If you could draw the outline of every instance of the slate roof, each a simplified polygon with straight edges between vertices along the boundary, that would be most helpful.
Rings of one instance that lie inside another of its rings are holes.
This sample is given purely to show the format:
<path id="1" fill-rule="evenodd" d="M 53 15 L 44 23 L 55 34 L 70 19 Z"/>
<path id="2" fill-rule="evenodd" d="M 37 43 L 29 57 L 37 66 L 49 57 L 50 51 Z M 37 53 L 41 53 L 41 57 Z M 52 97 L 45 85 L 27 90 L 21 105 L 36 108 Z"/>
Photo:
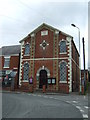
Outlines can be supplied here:
<path id="1" fill-rule="evenodd" d="M 0 55 L 10 55 L 19 54 L 21 49 L 21 46 L 19 45 L 14 45 L 10 46 L 4 46 L 1 48 L 0 49 Z"/>

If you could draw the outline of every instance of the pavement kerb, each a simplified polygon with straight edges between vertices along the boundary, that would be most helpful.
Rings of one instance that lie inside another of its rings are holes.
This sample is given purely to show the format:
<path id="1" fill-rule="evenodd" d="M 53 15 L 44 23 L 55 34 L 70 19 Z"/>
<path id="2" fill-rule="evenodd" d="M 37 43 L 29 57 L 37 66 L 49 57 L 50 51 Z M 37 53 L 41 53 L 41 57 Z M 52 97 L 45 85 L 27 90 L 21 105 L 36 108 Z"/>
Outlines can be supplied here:
<path id="1" fill-rule="evenodd" d="M 50 93 L 52 92 L 48 93 L 42 93 L 44 92 L 40 93 L 42 92 L 38 93 L 40 92 L 36 93 L 38 92 L 29 93 L 31 92 L 18 91 L 9 91 L 4 90 L 0 91 L 0 93 L 16 93 L 14 94 L 26 93 L 27 95 L 27 93 L 31 94 L 35 94 L 48 95 L 53 95 L 66 96 L 76 96 L 74 95 L 81 96 L 88 96 L 88 94 L 84 95 L 76 94 L 68 93 L 70 94 L 60 93 L 52 93 L 54 92 Z"/>

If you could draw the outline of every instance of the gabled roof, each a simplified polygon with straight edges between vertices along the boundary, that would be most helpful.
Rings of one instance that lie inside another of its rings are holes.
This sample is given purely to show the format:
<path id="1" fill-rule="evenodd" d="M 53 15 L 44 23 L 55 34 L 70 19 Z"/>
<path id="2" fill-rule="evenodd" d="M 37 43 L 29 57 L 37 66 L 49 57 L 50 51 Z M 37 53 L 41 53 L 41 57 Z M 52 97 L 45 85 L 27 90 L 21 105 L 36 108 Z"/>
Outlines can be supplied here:
<path id="1" fill-rule="evenodd" d="M 4 46 L 1 48 L 0 49 L 0 55 L 13 55 L 21 53 L 20 52 L 21 46 L 19 45 L 14 45 L 10 46 Z"/>
<path id="2" fill-rule="evenodd" d="M 53 27 L 45 23 L 42 24 L 34 30 L 24 38 L 20 41 L 20 43 L 29 37 L 31 37 L 29 36 L 33 33 L 35 33 L 43 28 L 47 28 L 52 30 L 55 31 L 56 31 L 56 30 L 60 32 L 64 35 L 71 37 L 72 37 L 72 36 L 65 33 L 61 31 L 60 30 Z"/>
<path id="3" fill-rule="evenodd" d="M 58 31 L 64 35 L 68 37 L 71 37 L 72 39 L 72 41 L 79 56 L 79 53 L 73 40 L 73 37 L 70 35 L 63 32 L 58 29 L 51 26 L 45 23 L 41 24 L 40 26 L 33 30 L 33 31 L 20 41 L 19 40 L 20 43 L 24 41 L 25 40 L 30 37 L 31 34 L 36 33 L 43 28 L 45 28 L 49 29 L 53 31 Z"/>

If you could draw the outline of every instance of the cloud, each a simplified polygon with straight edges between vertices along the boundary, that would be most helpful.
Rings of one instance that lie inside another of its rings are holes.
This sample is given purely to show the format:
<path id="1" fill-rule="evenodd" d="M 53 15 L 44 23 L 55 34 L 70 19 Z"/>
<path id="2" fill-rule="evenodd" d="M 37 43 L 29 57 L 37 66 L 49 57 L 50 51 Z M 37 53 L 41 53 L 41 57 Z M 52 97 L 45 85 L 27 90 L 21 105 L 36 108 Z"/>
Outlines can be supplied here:
<path id="1" fill-rule="evenodd" d="M 87 31 L 88 23 L 88 3 L 86 2 L 70 2 L 72 1 L 66 2 L 59 2 L 60 0 L 56 2 L 56 0 L 50 0 L 43 2 L 41 1 L 43 0 L 37 0 L 37 3 L 36 0 L 30 1 L 32 0 L 0 0 L 0 21 L 1 19 L 0 26 L 0 46 L 6 45 L 19 44 L 19 41 L 29 34 L 29 33 L 37 27 L 44 22 L 65 32 L 73 36 L 77 47 L 78 49 L 78 30 L 70 25 L 73 23 L 79 27 L 80 28 L 81 38 L 82 39 L 82 37 L 85 37 L 86 46 L 87 46 L 88 38 L 87 34 L 88 30 Z M 86 50 L 86 54 L 88 52 L 87 48 Z M 81 43 L 82 45 L 82 41 L 81 40 Z"/>
<path id="2" fill-rule="evenodd" d="M 90 51 L 90 1 L 88 4 L 88 66 L 90 69 L 90 53 L 89 55 Z"/>

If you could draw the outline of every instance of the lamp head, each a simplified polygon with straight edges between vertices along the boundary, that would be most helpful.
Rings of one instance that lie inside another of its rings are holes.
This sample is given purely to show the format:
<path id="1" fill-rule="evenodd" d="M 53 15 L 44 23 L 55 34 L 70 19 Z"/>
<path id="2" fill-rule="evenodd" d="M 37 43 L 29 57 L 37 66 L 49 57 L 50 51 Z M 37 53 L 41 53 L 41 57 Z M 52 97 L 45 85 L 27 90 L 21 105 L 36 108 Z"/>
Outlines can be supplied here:
<path id="1" fill-rule="evenodd" d="M 70 24 L 74 27 L 77 27 L 73 24 Z"/>

